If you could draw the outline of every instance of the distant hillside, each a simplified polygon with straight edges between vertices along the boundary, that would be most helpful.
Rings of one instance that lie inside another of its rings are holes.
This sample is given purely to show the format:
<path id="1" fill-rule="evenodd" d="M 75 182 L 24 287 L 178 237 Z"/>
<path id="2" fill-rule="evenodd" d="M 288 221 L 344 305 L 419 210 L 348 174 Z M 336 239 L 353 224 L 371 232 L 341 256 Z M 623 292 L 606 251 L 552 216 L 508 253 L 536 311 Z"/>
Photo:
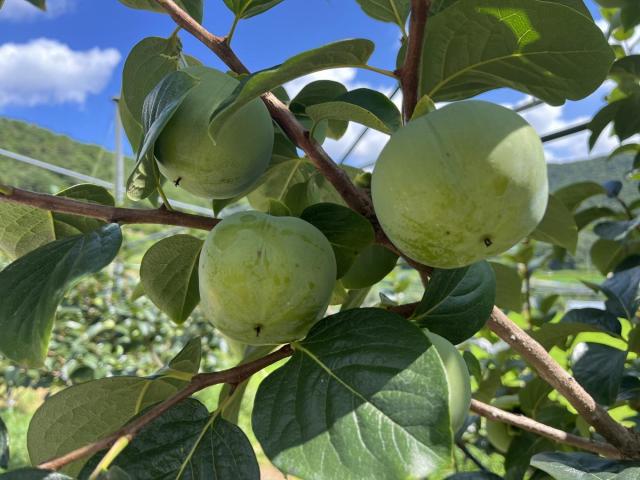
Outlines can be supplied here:
<path id="1" fill-rule="evenodd" d="M 0 117 L 0 147 L 44 161 L 109 181 L 114 180 L 114 167 L 113 154 L 98 146 L 81 143 L 31 124 Z M 614 179 L 622 179 L 631 168 L 631 158 L 621 158 L 611 161 L 601 159 L 549 165 L 549 172 L 551 191 L 573 182 L 588 180 L 599 182 Z M 0 156 L 0 183 L 12 185 L 37 191 L 50 192 L 78 183 L 73 179 L 34 167 Z M 207 204 L 183 192 L 168 187 L 170 196 L 174 198 L 200 204 Z M 634 196 L 637 192 L 634 182 L 626 182 L 623 192 L 626 196 Z"/>
<path id="2" fill-rule="evenodd" d="M 79 142 L 63 135 L 57 134 L 32 124 L 0 117 L 0 148 L 31 157 L 32 158 L 111 182 L 115 180 L 115 167 L 114 154 L 98 146 Z M 17 161 L 0 155 L 0 183 L 40 192 L 54 193 L 64 188 L 82 182 L 78 180 Z M 205 200 L 196 198 L 180 189 L 175 189 L 171 184 L 164 189 L 170 198 L 207 207 L 211 204 Z M 133 159 L 126 159 L 127 176 L 133 165 Z"/>

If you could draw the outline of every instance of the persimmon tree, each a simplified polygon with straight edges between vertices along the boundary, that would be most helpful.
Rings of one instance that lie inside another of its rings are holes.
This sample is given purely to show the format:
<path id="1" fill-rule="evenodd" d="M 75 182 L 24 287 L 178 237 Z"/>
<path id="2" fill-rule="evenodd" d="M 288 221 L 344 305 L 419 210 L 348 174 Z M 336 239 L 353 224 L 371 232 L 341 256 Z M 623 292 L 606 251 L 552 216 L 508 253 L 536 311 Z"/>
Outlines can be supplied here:
<path id="1" fill-rule="evenodd" d="M 45 400 L 29 425 L 28 446 L 33 468 L 6 473 L 5 478 L 260 478 L 252 445 L 237 424 L 239 406 L 251 375 L 270 368 L 253 401 L 252 428 L 263 452 L 284 473 L 307 479 L 431 478 L 451 471 L 454 449 L 462 449 L 479 472 L 453 474 L 450 478 L 496 478 L 468 448 L 504 453 L 506 478 L 634 478 L 640 474 L 640 435 L 616 409 L 638 406 L 640 377 L 637 373 L 639 272 L 636 206 L 621 198 L 619 184 L 578 183 L 549 194 L 541 139 L 517 114 L 499 106 L 468 99 L 497 88 L 513 88 L 554 106 L 588 97 L 609 77 L 618 84 L 591 124 L 592 144 L 611 121 L 621 142 L 639 132 L 640 61 L 623 44 L 640 20 L 634 1 L 601 0 L 610 28 L 608 41 L 581 0 L 357 0 L 365 15 L 399 26 L 398 64 L 384 68 L 369 63 L 375 44 L 367 39 L 343 40 L 296 55 L 271 68 L 252 73 L 231 48 L 239 21 L 287 5 L 281 0 L 223 0 L 236 17 L 226 37 L 213 34 L 204 25 L 202 0 L 119 0 L 126 6 L 170 15 L 178 27 L 165 38 L 149 37 L 134 45 L 123 67 L 119 112 L 137 160 L 126 185 L 131 201 L 150 201 L 154 208 L 116 206 L 108 191 L 86 184 L 52 195 L 0 186 L 0 248 L 14 260 L 0 274 L 0 353 L 17 364 L 38 369 L 46 358 L 58 304 L 78 281 L 107 267 L 119 252 L 127 224 L 155 224 L 192 229 L 157 241 L 145 254 L 140 269 L 141 291 L 176 323 L 188 322 L 195 308 L 200 308 L 220 334 L 239 344 L 245 358 L 235 368 L 200 373 L 201 341 L 193 338 L 167 366 L 147 377 L 109 377 L 71 386 Z M 592 260 L 608 279 L 590 287 L 606 296 L 606 310 L 574 309 L 560 315 L 556 297 L 532 298 L 529 281 L 534 270 L 575 252 L 578 234 L 596 221 Z M 321 146 L 327 138 L 341 139 L 351 121 L 391 136 L 373 173 L 337 164 Z M 363 88 L 350 91 L 336 81 L 313 81 L 290 99 L 282 85 L 313 72 L 342 67 L 366 69 L 396 79 L 403 93 L 401 110 L 381 92 Z M 367 292 L 396 267 L 419 271 L 425 291 L 420 302 L 400 305 L 385 297 L 377 305 L 362 307 Z M 212 201 L 212 217 L 176 211 L 164 193 L 166 182 Z M 229 68 L 223 73 L 184 52 L 179 35 L 193 35 Z M 218 407 L 210 412 L 193 394 L 223 383 Z M 635 154 L 633 180 L 640 157 L 636 143 L 614 151 L 614 156 Z M 599 195 L 611 198 L 615 206 L 591 206 L 582 202 Z M 243 204 L 245 212 L 226 217 L 223 210 L 230 204 Z M 585 332 L 597 333 L 597 340 L 582 340 Z"/>

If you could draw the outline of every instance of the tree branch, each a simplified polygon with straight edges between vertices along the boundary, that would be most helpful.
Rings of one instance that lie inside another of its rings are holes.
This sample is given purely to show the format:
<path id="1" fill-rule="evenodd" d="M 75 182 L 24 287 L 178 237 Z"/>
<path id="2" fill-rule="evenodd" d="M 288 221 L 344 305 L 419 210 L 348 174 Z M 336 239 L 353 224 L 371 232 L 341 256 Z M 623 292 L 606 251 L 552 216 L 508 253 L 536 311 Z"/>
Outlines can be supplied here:
<path id="1" fill-rule="evenodd" d="M 103 220 L 110 223 L 129 224 L 153 224 L 172 225 L 204 230 L 211 230 L 220 220 L 215 218 L 196 215 L 175 211 L 169 211 L 165 209 L 142 209 L 120 208 L 85 202 L 64 197 L 32 192 L 7 186 L 0 186 L 0 202 L 5 201 L 22 204 L 54 212 L 74 214 Z"/>
<path id="2" fill-rule="evenodd" d="M 506 342 L 530 364 L 540 377 L 566 398 L 569 402 L 587 422 L 621 452 L 622 456 L 629 458 L 640 458 L 640 435 L 625 427 L 613 419 L 604 408 L 598 405 L 588 392 L 554 360 L 544 348 L 534 339 L 507 317 L 498 307 L 495 307 L 486 326 L 500 338 Z M 407 318 L 411 316 L 419 303 L 413 303 L 391 307 L 388 309 Z"/>
<path id="3" fill-rule="evenodd" d="M 418 95 L 420 72 L 424 39 L 425 29 L 431 5 L 431 0 L 412 0 L 409 35 L 404 64 L 400 69 L 399 72 L 403 93 L 403 114 L 405 122 L 408 122 L 411 118 L 418 100 Z"/>
<path id="4" fill-rule="evenodd" d="M 129 442 L 145 427 L 173 407 L 200 390 L 216 384 L 226 383 L 235 385 L 240 383 L 259 371 L 291 355 L 294 351 L 288 344 L 278 350 L 266 356 L 249 363 L 219 372 L 209 373 L 195 375 L 186 387 L 171 397 L 152 408 L 143 415 L 117 431 L 102 439 L 72 451 L 60 457 L 41 463 L 38 468 L 50 470 L 57 470 L 77 460 L 87 457 L 112 446 L 115 442 L 122 438 L 126 438 Z"/>
<path id="5" fill-rule="evenodd" d="M 345 171 L 339 168 L 326 152 L 311 136 L 284 104 L 273 93 L 266 93 L 261 97 L 272 117 L 295 144 L 302 149 L 316 167 L 334 187 L 349 206 L 356 211 L 368 218 L 373 216 L 373 207 L 367 194 L 352 183 Z M 246 66 L 239 59 L 224 38 L 211 33 L 191 17 L 172 0 L 154 0 L 165 9 L 177 24 L 197 38 L 211 50 L 233 71 L 240 74 L 246 74 L 250 73 Z"/>
<path id="6" fill-rule="evenodd" d="M 551 357 L 547 351 L 535 340 L 513 322 L 499 309 L 499 308 L 495 307 L 486 326 L 507 343 L 516 351 L 536 370 L 540 377 L 552 386 L 571 403 L 581 416 L 612 444 L 618 448 L 624 457 L 635 458 L 640 457 L 640 436 L 631 430 L 626 428 L 611 417 L 605 409 L 598 405 L 589 393 Z"/>
<path id="7" fill-rule="evenodd" d="M 594 441 L 565 432 L 534 420 L 523 415 L 513 414 L 474 399 L 471 402 L 470 410 L 490 420 L 496 421 L 508 424 L 555 441 L 555 442 L 565 444 L 611 458 L 621 459 L 621 453 L 617 448 L 610 444 Z"/>

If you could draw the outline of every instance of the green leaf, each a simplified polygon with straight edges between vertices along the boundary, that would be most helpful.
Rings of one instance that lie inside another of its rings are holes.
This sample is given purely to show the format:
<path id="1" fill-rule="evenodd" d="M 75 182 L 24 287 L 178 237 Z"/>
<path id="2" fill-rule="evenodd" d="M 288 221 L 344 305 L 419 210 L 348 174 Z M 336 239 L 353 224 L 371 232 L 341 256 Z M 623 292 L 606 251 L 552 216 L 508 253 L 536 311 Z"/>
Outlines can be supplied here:
<path id="1" fill-rule="evenodd" d="M 177 4 L 199 23 L 202 23 L 203 13 L 203 0 L 175 0 Z M 163 7 L 154 0 L 118 0 L 123 4 L 131 8 L 138 9 L 147 10 L 160 13 L 167 13 Z"/>
<path id="2" fill-rule="evenodd" d="M 306 113 L 317 123 L 326 120 L 338 120 L 355 122 L 390 135 L 400 128 L 402 122 L 400 112 L 393 102 L 385 94 L 366 88 L 360 88 L 347 93 L 331 101 L 310 106 L 306 108 Z"/>
<path id="3" fill-rule="evenodd" d="M 167 39 L 158 37 L 147 37 L 134 46 L 124 63 L 122 78 L 122 90 L 121 101 L 124 101 L 124 106 L 134 121 L 141 126 L 143 108 L 145 99 L 148 95 L 165 76 L 179 69 L 182 46 L 178 37 L 174 36 Z M 157 5 L 155 0 L 149 0 L 152 4 Z"/>
<path id="4" fill-rule="evenodd" d="M 640 241 L 629 241 L 625 242 L 603 239 L 598 239 L 592 245 L 590 252 L 591 259 L 593 263 L 604 276 L 610 272 L 626 258 L 631 255 L 640 253 Z"/>
<path id="5" fill-rule="evenodd" d="M 362 289 L 374 285 L 384 279 L 395 267 L 398 260 L 398 256 L 386 248 L 376 244 L 371 244 L 363 249 L 358 255 L 350 268 L 342 278 L 341 282 L 346 289 Z"/>
<path id="6" fill-rule="evenodd" d="M 251 192 L 247 197 L 251 206 L 255 209 L 265 212 L 269 210 L 270 204 L 270 200 L 273 199 L 284 202 L 288 191 L 295 185 L 305 182 L 314 173 L 314 167 L 305 158 L 294 158 L 285 160 L 271 166 L 263 175 L 258 187 Z"/>
<path id="7" fill-rule="evenodd" d="M 0 350 L 6 357 L 24 366 L 37 367 L 42 365 L 46 356 L 56 310 L 67 290 L 83 277 L 99 271 L 111 262 L 119 251 L 122 240 L 122 235 L 119 225 L 110 224 L 88 234 L 63 239 L 44 245 L 15 261 L 0 272 L 0 290 L 3 300 L 0 304 L 0 329 L 4 333 L 0 337 Z"/>
<path id="8" fill-rule="evenodd" d="M 25 0 L 27 1 L 31 4 L 43 11 L 46 11 L 46 0 Z"/>
<path id="9" fill-rule="evenodd" d="M 228 118 L 245 105 L 259 96 L 287 82 L 311 73 L 332 68 L 361 66 L 365 65 L 374 50 L 373 42 L 363 39 L 354 39 L 332 43 L 316 49 L 307 51 L 290 58 L 282 64 L 253 74 L 241 80 L 240 84 L 224 103 L 211 116 L 210 134 L 214 140 L 219 130 Z"/>
<path id="10" fill-rule="evenodd" d="M 5 201 L 0 201 L 0 250 L 11 259 L 19 258 L 43 245 L 55 240 L 54 224 L 51 212 L 33 207 Z"/>
<path id="11" fill-rule="evenodd" d="M 582 308 L 568 311 L 563 317 L 560 322 L 564 324 L 575 324 L 592 325 L 599 328 L 602 331 L 610 333 L 620 337 L 621 333 L 621 325 L 616 315 L 615 315 L 608 311 L 594 308 Z"/>
<path id="12" fill-rule="evenodd" d="M 593 343 L 585 343 L 578 345 L 572 354 L 571 365 L 574 377 L 594 399 L 598 403 L 602 405 L 612 405 L 616 400 L 623 374 L 627 352 L 603 344 Z"/>
<path id="13" fill-rule="evenodd" d="M 496 294 L 496 281 L 493 270 L 487 262 L 483 261 L 463 268 L 449 270 L 435 269 L 423 297 L 415 311 L 413 319 L 421 328 L 425 328 L 445 338 L 454 344 L 458 344 L 471 337 L 482 328 L 488 319 L 494 307 Z"/>
<path id="14" fill-rule="evenodd" d="M 518 312 L 522 310 L 524 301 L 522 290 L 522 285 L 523 281 L 518 272 L 516 267 L 511 266 L 496 262 L 489 262 L 494 271 L 496 282 L 496 295 L 495 304 L 500 307 Z"/>
<path id="15" fill-rule="evenodd" d="M 541 328 L 531 333 L 531 336 L 546 349 L 549 350 L 554 346 L 563 346 L 566 342 L 567 338 L 574 336 L 580 333 L 590 332 L 607 333 L 612 334 L 612 332 L 605 332 L 602 326 L 596 323 L 566 322 L 558 323 L 547 323 L 541 326 Z"/>
<path id="16" fill-rule="evenodd" d="M 535 377 L 525 385 L 518 393 L 518 397 L 520 404 L 520 409 L 528 416 L 532 418 L 537 418 L 537 414 L 541 406 L 548 402 L 548 396 L 554 389 L 545 381 L 537 377 Z"/>
<path id="17" fill-rule="evenodd" d="M 69 198 L 83 202 L 109 206 L 115 206 L 115 201 L 110 192 L 103 187 L 91 184 L 79 184 L 64 190 L 56 194 L 58 196 Z M 64 214 L 55 212 L 53 216 L 55 222 L 62 222 L 71 229 L 75 235 L 89 233 L 97 229 L 106 224 L 106 222 L 99 220 L 79 215 Z M 59 233 L 56 238 L 62 238 Z"/>
<path id="18" fill-rule="evenodd" d="M 304 115 L 306 120 L 306 108 L 310 106 L 331 101 L 342 95 L 347 93 L 346 87 L 338 82 L 327 80 L 319 80 L 306 85 L 291 102 L 289 106 L 290 110 L 295 113 L 298 117 Z M 348 122 L 340 120 L 331 120 L 326 123 L 326 135 L 333 139 L 338 140 L 345 134 L 348 127 Z"/>
<path id="19" fill-rule="evenodd" d="M 245 19 L 262 13 L 272 8 L 282 2 L 284 0 L 224 0 L 225 3 L 230 10 L 240 19 Z"/>
<path id="20" fill-rule="evenodd" d="M 133 200 L 139 200 L 147 198 L 157 189 L 159 182 L 159 173 L 154 154 L 154 147 L 156 140 L 190 91 L 200 82 L 194 77 L 183 71 L 176 71 L 165 77 L 149 94 L 145 100 L 143 111 L 143 125 L 144 137 L 138 153 L 135 167 L 127 182 L 127 194 Z"/>
<path id="21" fill-rule="evenodd" d="M 120 468 L 116 466 L 111 466 L 106 472 L 102 472 L 98 475 L 97 480 L 133 480 L 125 471 Z"/>
<path id="22" fill-rule="evenodd" d="M 375 235 L 370 222 L 361 215 L 346 207 L 329 203 L 319 203 L 306 208 L 301 214 L 301 218 L 318 228 L 329 240 L 336 256 L 337 268 L 337 278 L 341 278 L 349 269 L 358 255 L 363 249 L 374 241 Z"/>
<path id="23" fill-rule="evenodd" d="M 640 305 L 640 298 L 638 298 L 638 289 L 640 282 L 640 267 L 636 267 L 616 272 L 614 275 L 607 278 L 604 283 L 597 288 L 607 296 L 606 306 L 607 310 L 619 317 L 626 318 L 631 321 L 635 318 L 637 310 Z"/>
<path id="24" fill-rule="evenodd" d="M 140 433 L 133 441 L 116 459 L 112 465 L 119 467 L 137 480 L 171 479 L 196 480 L 223 479 L 258 480 L 260 475 L 258 464 L 249 440 L 238 427 L 217 416 L 212 418 L 204 405 L 194 399 L 187 399 L 169 410 Z M 85 466 L 79 478 L 86 480 L 105 452 L 95 455 Z"/>
<path id="25" fill-rule="evenodd" d="M 9 433 L 5 423 L 0 416 L 0 469 L 7 469 L 9 466 L 10 453 L 9 442 Z"/>
<path id="26" fill-rule="evenodd" d="M 305 340 L 293 344 L 294 355 L 285 365 L 271 374 L 261 383 L 256 396 L 252 420 L 254 432 L 267 456 L 282 472 L 307 479 L 375 478 L 379 479 L 424 478 L 452 460 L 452 435 L 448 402 L 449 388 L 441 358 L 421 331 L 400 316 L 378 309 L 357 309 L 343 312 L 326 318 L 314 326 Z"/>
<path id="27" fill-rule="evenodd" d="M 27 438 L 28 449 L 31 461 L 36 464 L 64 454 L 104 437 L 115 431 L 144 409 L 169 397 L 185 385 L 187 381 L 178 379 L 172 372 L 182 372 L 192 376 L 198 372 L 200 361 L 200 339 L 194 339 L 188 343 L 178 355 L 152 378 L 127 377 L 111 377 L 87 382 L 70 387 L 48 398 L 35 413 L 30 423 Z M 88 459 L 83 459 L 66 466 L 64 472 L 76 476 Z"/>
<path id="28" fill-rule="evenodd" d="M 594 233 L 601 238 L 612 240 L 623 240 L 629 236 L 633 232 L 635 232 L 640 224 L 640 217 L 633 220 L 623 221 L 607 221 L 597 224 L 594 228 Z"/>
<path id="29" fill-rule="evenodd" d="M 165 238 L 154 244 L 144 255 L 140 269 L 140 279 L 145 293 L 157 307 L 168 315 L 174 322 L 181 324 L 187 319 L 200 301 L 198 277 L 198 261 L 203 241 L 187 234 L 181 234 Z"/>
<path id="30" fill-rule="evenodd" d="M 557 452 L 553 453 L 540 453 L 534 456 L 531 461 L 532 466 L 549 474 L 554 480 L 632 480 L 640 476 L 640 462 L 635 462 L 605 459 L 593 454 L 578 452 Z"/>
<path id="31" fill-rule="evenodd" d="M 599 110 L 592 119 L 589 126 L 589 130 L 592 132 L 589 139 L 589 148 L 593 149 L 597 141 L 605 129 L 615 118 L 622 105 L 622 101 L 617 101 L 603 107 L 600 111 Z"/>
<path id="32" fill-rule="evenodd" d="M 577 100 L 587 96 L 604 82 L 615 56 L 601 31 L 590 18 L 568 6 L 545 0 L 460 0 L 429 20 L 426 30 L 420 87 L 420 95 L 428 95 L 435 101 L 456 100 L 471 97 L 495 88 L 508 87 L 527 93 L 552 105 L 561 105 L 567 100 Z"/>
<path id="33" fill-rule="evenodd" d="M 568 210 L 574 211 L 586 200 L 594 196 L 601 195 L 605 195 L 606 191 L 603 186 L 599 183 L 591 181 L 584 181 L 571 184 L 558 189 L 552 194 L 556 199 L 563 203 Z"/>
<path id="34" fill-rule="evenodd" d="M 553 195 L 549 195 L 549 200 L 545 214 L 542 220 L 536 229 L 531 235 L 532 238 L 541 241 L 562 247 L 575 254 L 578 238 L 578 230 L 573 215 L 565 205 Z"/>
<path id="35" fill-rule="evenodd" d="M 0 474 L 0 480 L 72 480 L 71 477 L 55 472 L 33 468 L 24 468 Z"/>
<path id="36" fill-rule="evenodd" d="M 469 472 L 457 473 L 447 477 L 445 480 L 502 480 L 502 478 L 495 474 L 489 472 L 477 471 Z"/>
<path id="37" fill-rule="evenodd" d="M 385 22 L 394 23 L 404 29 L 405 24 L 408 18 L 411 6 L 411 0 L 356 0 L 366 14 L 375 19 Z"/>
<path id="38" fill-rule="evenodd" d="M 587 226 L 594 221 L 600 219 L 604 217 L 615 217 L 618 213 L 608 207 L 589 207 L 578 212 L 574 214 L 574 219 L 577 227 L 579 231 Z"/>

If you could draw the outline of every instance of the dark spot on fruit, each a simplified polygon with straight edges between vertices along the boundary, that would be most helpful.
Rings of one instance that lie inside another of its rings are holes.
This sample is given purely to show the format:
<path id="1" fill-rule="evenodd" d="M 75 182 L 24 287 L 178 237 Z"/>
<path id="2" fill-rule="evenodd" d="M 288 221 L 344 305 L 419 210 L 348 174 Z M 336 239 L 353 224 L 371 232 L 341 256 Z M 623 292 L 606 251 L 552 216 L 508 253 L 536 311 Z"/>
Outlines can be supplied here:
<path id="1" fill-rule="evenodd" d="M 259 324 L 257 324 L 254 328 L 254 329 L 256 333 L 256 337 L 259 337 L 262 330 L 263 326 Z"/>
<path id="2" fill-rule="evenodd" d="M 485 237 L 483 240 L 484 243 L 487 248 L 493 245 L 493 242 L 490 237 Z"/>
<path id="3" fill-rule="evenodd" d="M 174 182 L 174 184 L 177 188 L 178 187 L 182 179 L 182 177 L 178 177 Z"/>
<path id="4" fill-rule="evenodd" d="M 446 235 L 450 235 L 451 232 L 450 231 L 446 231 L 445 233 Z"/>

